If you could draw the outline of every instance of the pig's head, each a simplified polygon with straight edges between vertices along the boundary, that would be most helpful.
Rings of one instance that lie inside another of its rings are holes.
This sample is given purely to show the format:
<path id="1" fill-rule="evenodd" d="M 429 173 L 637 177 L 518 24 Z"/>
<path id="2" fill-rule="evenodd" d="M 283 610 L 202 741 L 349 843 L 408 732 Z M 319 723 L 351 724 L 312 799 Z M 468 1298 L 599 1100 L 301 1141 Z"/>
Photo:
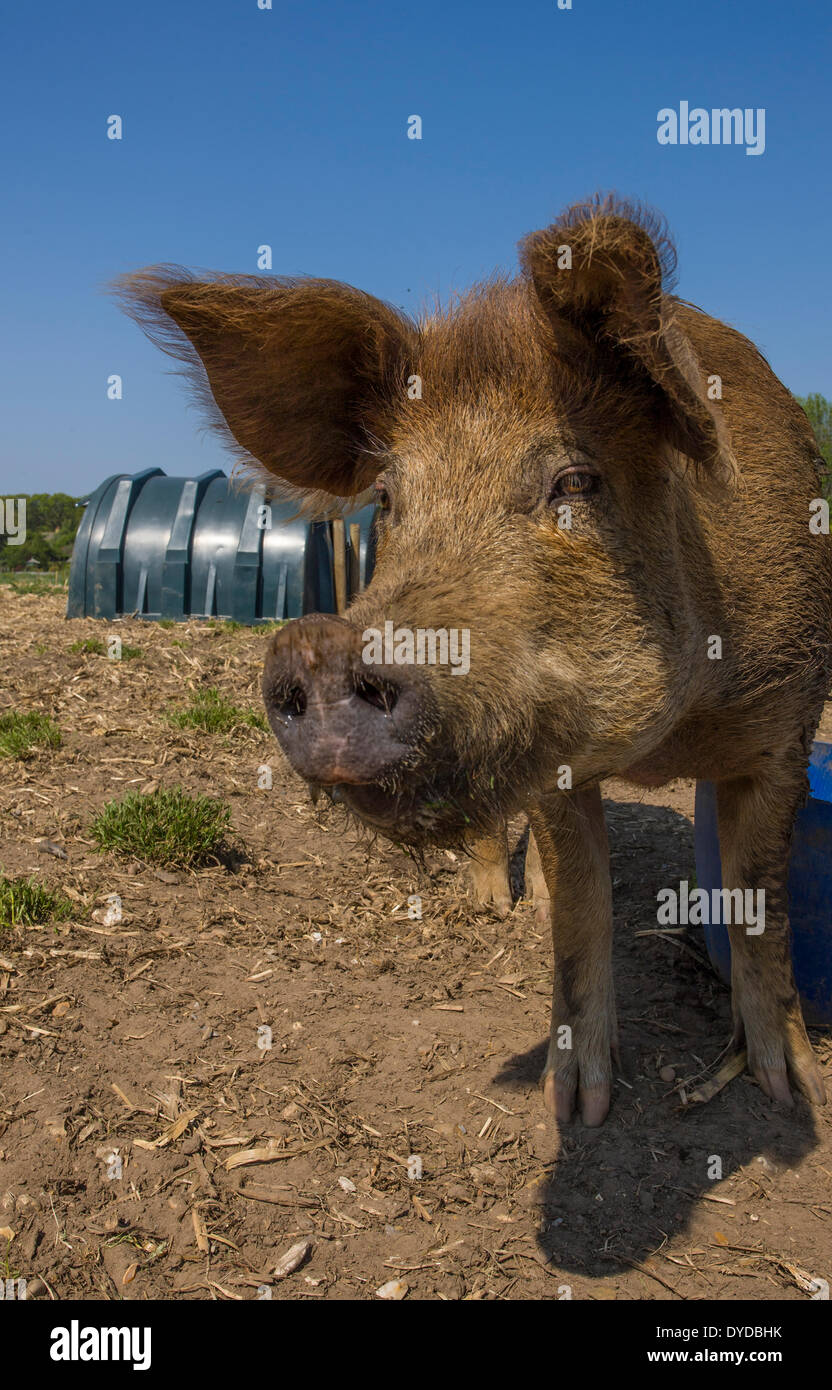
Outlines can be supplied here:
<path id="1" fill-rule="evenodd" d="M 203 401 L 245 457 L 315 508 L 373 496 L 380 506 L 375 577 L 343 618 L 315 615 L 287 624 L 270 642 L 262 688 L 271 726 L 294 768 L 312 783 L 327 786 L 365 822 L 410 843 L 463 841 L 547 788 L 584 782 L 628 766 L 660 742 L 694 695 L 699 667 L 691 658 L 694 618 L 683 551 L 693 540 L 689 501 L 691 478 L 730 483 L 735 468 L 725 432 L 663 284 L 673 253 L 664 235 L 631 209 L 607 201 L 578 206 L 521 245 L 522 276 L 491 281 L 417 322 L 356 288 L 324 280 L 189 276 L 177 268 L 153 269 L 123 282 L 126 304 L 162 346 L 187 361 Z"/>

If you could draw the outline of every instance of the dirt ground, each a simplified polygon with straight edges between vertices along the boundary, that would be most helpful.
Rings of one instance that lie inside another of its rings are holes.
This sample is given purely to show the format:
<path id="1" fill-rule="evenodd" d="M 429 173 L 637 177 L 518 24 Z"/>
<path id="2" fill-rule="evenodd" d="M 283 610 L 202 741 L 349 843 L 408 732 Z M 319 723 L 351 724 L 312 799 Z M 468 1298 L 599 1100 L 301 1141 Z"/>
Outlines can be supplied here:
<path id="1" fill-rule="evenodd" d="M 247 727 L 223 737 L 174 729 L 163 717 L 200 686 L 216 685 L 238 703 L 258 708 L 263 634 L 208 627 L 64 620 L 62 598 L 0 592 L 0 709 L 41 709 L 58 721 L 64 745 L 27 761 L 0 763 L 0 873 L 35 875 L 78 904 L 74 921 L 0 932 L 0 1274 L 27 1278 L 32 1296 L 102 1299 L 371 1299 L 389 1282 L 395 1297 L 455 1299 L 736 1300 L 807 1299 L 810 1279 L 832 1280 L 832 1110 L 778 1109 L 743 1075 L 703 1105 L 680 1100 L 715 1064 L 730 1037 L 729 995 L 708 964 L 698 929 L 684 937 L 655 934 L 657 891 L 693 874 L 692 784 L 680 782 L 649 795 L 610 781 L 605 787 L 615 883 L 616 981 L 625 1068 L 604 1128 L 565 1127 L 559 1144 L 538 1092 L 550 1001 L 550 946 L 522 901 L 507 921 L 472 911 L 459 860 L 446 851 L 428 855 L 426 874 L 394 846 L 361 838 L 334 806 L 313 806 L 269 735 Z M 224 862 L 200 871 L 171 873 L 95 851 L 88 824 L 104 802 L 129 790 L 178 785 L 227 800 L 234 830 Z M 142 648 L 142 658 L 120 662 L 68 652 L 73 640 L 112 632 Z M 811 1030 L 825 1076 L 832 1077 L 830 1033 Z M 123 901 L 123 920 L 109 926 L 101 905 L 115 892 Z M 284 1274 L 274 1266 L 295 1245 L 298 1267 Z M 261 788 L 264 764 L 274 769 L 272 790 Z"/>

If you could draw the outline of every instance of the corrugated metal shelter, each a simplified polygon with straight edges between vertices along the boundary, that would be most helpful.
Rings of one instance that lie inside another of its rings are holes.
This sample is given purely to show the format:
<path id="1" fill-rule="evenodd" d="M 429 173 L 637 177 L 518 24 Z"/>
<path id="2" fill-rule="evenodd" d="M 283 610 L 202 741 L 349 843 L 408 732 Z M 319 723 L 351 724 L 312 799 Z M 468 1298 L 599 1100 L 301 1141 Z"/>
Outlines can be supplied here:
<path id="1" fill-rule="evenodd" d="M 293 504 L 266 500 L 263 484 L 244 491 L 232 486 L 224 471 L 214 470 L 195 478 L 170 477 L 157 467 L 134 475 L 114 474 L 91 493 L 75 540 L 70 571 L 67 617 L 91 616 L 109 619 L 125 615 L 182 621 L 197 617 L 216 617 L 251 624 L 297 617 L 311 611 L 338 612 L 370 578 L 374 557 L 372 505 L 339 522 L 313 522 L 297 516 Z"/>

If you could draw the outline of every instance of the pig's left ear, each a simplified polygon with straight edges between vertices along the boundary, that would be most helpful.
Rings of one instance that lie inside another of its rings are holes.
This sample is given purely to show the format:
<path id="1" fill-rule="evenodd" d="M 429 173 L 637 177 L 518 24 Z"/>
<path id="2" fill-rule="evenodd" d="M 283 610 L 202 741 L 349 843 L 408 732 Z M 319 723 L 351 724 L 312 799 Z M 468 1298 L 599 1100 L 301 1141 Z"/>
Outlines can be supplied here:
<path id="1" fill-rule="evenodd" d="M 527 237 L 520 248 L 522 266 L 532 283 L 553 332 L 556 352 L 567 361 L 591 354 L 590 344 L 605 347 L 624 372 L 646 374 L 661 407 L 662 422 L 671 444 L 718 481 L 734 484 L 738 471 L 726 425 L 716 406 L 707 397 L 705 383 L 691 344 L 675 319 L 675 301 L 664 291 L 675 266 L 675 251 L 661 223 L 640 211 L 607 197 L 571 207 L 556 223 Z"/>

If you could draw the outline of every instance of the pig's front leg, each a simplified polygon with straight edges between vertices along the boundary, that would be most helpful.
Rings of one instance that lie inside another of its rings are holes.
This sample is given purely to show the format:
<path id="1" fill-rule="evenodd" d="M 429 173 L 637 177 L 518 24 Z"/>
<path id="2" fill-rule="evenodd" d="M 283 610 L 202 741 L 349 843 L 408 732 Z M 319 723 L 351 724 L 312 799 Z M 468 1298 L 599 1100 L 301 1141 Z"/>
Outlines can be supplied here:
<path id="1" fill-rule="evenodd" d="M 827 1096 L 805 1027 L 793 975 L 787 895 L 788 863 L 793 821 L 805 788 L 805 761 L 800 758 L 767 771 L 765 777 L 747 777 L 721 783 L 716 787 L 723 889 L 742 889 L 742 920 L 729 926 L 732 962 L 732 1000 L 735 1044 L 746 1043 L 749 1068 L 769 1098 L 791 1105 L 789 1081 L 813 1103 L 823 1105 Z M 732 904 L 731 915 L 734 920 L 738 912 Z"/>
<path id="2" fill-rule="evenodd" d="M 504 826 L 492 836 L 471 843 L 468 870 L 469 881 L 475 905 L 479 907 L 490 907 L 502 917 L 506 916 L 512 909 L 512 899 L 509 878 L 508 848 L 506 827 Z"/>
<path id="3" fill-rule="evenodd" d="M 554 983 L 550 1046 L 542 1080 L 546 1107 L 560 1123 L 569 1120 L 577 1102 L 584 1124 L 601 1125 L 609 1109 L 612 1073 L 610 1052 L 618 1047 L 612 971 L 612 898 L 607 837 L 599 787 L 587 790 L 555 793 L 544 798 L 533 807 L 530 818 L 551 903 L 554 956 Z"/>

